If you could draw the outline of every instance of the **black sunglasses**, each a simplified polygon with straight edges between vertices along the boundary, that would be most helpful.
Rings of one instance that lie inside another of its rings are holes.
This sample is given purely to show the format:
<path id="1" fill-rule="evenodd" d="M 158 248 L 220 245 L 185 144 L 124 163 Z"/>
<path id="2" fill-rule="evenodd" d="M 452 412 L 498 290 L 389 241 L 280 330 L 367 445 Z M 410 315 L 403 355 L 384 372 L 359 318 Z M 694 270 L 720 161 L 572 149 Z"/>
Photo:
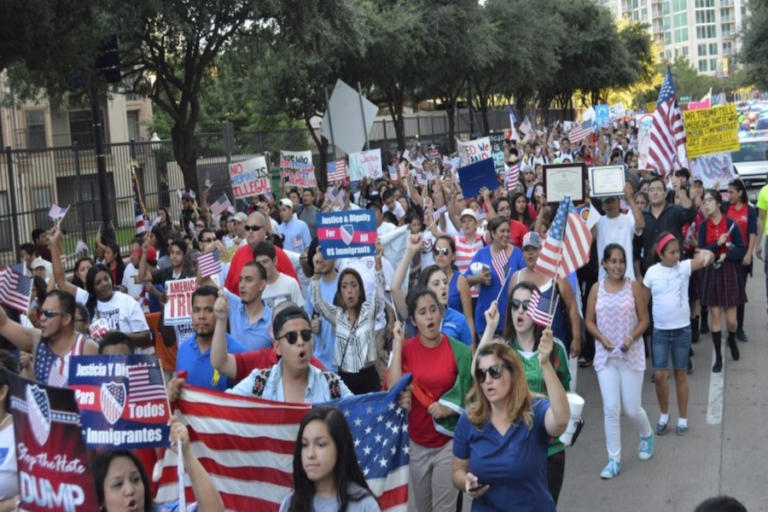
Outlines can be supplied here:
<path id="1" fill-rule="evenodd" d="M 257 232 L 261 230 L 264 226 L 247 225 L 245 226 L 244 227 L 245 231 L 252 231 Z"/>
<path id="2" fill-rule="evenodd" d="M 446 256 L 450 253 L 450 249 L 447 247 L 439 247 L 441 248 L 435 247 L 434 246 L 433 251 L 436 254 L 441 254 Z"/>
<path id="3" fill-rule="evenodd" d="M 502 372 L 504 368 L 509 369 L 512 373 L 512 369 L 509 365 L 503 364 L 495 364 L 486 369 L 476 368 L 475 371 L 475 377 L 478 383 L 483 384 L 486 380 L 486 376 L 490 375 L 493 380 L 497 380 L 501 378 Z"/>
<path id="4" fill-rule="evenodd" d="M 68 314 L 63 312 L 58 312 L 51 310 L 41 310 L 41 314 L 46 318 L 49 319 L 53 318 L 57 316 L 64 316 Z"/>
<path id="5" fill-rule="evenodd" d="M 288 332 L 278 338 L 279 339 L 285 338 L 291 346 L 298 341 L 299 335 L 300 335 L 304 342 L 309 342 L 312 338 L 312 331 L 309 329 L 304 329 L 300 331 L 296 331 Z"/>
<path id="6" fill-rule="evenodd" d="M 511 301 L 512 311 L 516 311 L 517 310 L 522 306 L 523 310 L 527 312 L 530 302 L 530 300 L 524 300 L 514 299 L 514 297 Z"/>
<path id="7" fill-rule="evenodd" d="M 201 239 L 200 242 L 208 243 L 212 243 L 216 242 L 217 239 L 215 238 L 208 238 L 204 239 Z"/>

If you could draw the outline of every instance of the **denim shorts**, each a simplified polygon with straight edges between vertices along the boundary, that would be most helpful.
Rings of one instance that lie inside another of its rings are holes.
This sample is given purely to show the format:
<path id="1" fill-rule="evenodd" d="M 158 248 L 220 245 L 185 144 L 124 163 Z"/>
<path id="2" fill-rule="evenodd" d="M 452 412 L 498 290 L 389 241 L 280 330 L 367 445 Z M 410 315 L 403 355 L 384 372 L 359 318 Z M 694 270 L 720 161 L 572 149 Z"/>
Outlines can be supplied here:
<path id="1" fill-rule="evenodd" d="M 653 358 L 653 366 L 654 370 L 667 370 L 669 366 L 669 356 L 671 350 L 672 358 L 672 365 L 675 370 L 687 370 L 689 357 L 689 352 L 691 345 L 691 326 L 682 328 L 667 330 L 654 328 L 652 340 Z"/>

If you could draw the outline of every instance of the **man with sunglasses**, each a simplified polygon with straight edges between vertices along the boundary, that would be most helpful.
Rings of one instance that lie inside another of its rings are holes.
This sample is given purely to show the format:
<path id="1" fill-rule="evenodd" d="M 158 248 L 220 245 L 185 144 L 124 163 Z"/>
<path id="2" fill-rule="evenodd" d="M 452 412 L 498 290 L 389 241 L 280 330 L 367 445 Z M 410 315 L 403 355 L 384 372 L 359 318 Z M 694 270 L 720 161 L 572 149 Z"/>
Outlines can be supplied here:
<path id="1" fill-rule="evenodd" d="M 21 351 L 34 354 L 34 363 L 35 377 L 38 382 L 55 387 L 66 387 L 68 383 L 70 357 L 74 355 L 94 355 L 98 353 L 98 345 L 76 330 L 75 322 L 76 316 L 76 302 L 74 296 L 67 292 L 55 290 L 49 293 L 42 306 L 40 321 L 42 330 L 24 327 L 9 319 L 4 308 L 0 308 L 0 335 L 14 344 Z"/>
<path id="2" fill-rule="evenodd" d="M 234 294 L 239 294 L 239 279 L 241 271 L 245 264 L 254 260 L 254 251 L 258 244 L 266 239 L 265 218 L 260 212 L 253 212 L 248 217 L 248 221 L 246 226 L 247 232 L 247 246 L 239 248 L 230 262 L 230 268 L 225 281 L 225 288 Z M 298 277 L 295 269 L 291 261 L 281 248 L 275 246 L 276 256 L 276 267 L 277 271 L 294 279 L 298 282 Z"/>

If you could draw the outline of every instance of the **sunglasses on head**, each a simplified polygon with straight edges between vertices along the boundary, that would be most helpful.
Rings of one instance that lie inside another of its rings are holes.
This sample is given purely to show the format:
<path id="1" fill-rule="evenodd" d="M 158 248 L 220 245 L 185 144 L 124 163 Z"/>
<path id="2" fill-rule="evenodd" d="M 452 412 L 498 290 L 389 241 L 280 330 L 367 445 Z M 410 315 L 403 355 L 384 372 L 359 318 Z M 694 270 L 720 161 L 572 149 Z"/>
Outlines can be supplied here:
<path id="1" fill-rule="evenodd" d="M 450 253 L 450 249 L 447 247 L 434 247 L 432 251 L 436 254 L 441 254 L 446 256 Z"/>
<path id="2" fill-rule="evenodd" d="M 282 336 L 277 339 L 285 338 L 290 345 L 295 345 L 297 342 L 300 335 L 304 342 L 309 342 L 312 338 L 312 331 L 309 329 L 304 329 L 297 331 L 287 332 Z"/>
<path id="3" fill-rule="evenodd" d="M 57 316 L 64 316 L 68 313 L 61 312 L 57 312 L 52 310 L 41 310 L 41 314 L 47 319 L 51 319 Z"/>
<path id="4" fill-rule="evenodd" d="M 530 302 L 530 300 L 521 300 L 513 298 L 511 301 L 512 311 L 516 311 L 517 310 L 522 306 L 523 310 L 527 312 Z"/>
<path id="5" fill-rule="evenodd" d="M 257 232 L 261 230 L 264 226 L 252 225 L 248 225 L 244 226 L 245 231 L 252 231 Z"/>
<path id="6" fill-rule="evenodd" d="M 486 376 L 490 375 L 493 380 L 497 380 L 501 378 L 502 372 L 505 367 L 511 371 L 513 370 L 509 365 L 505 364 L 495 364 L 486 369 L 476 368 L 475 371 L 475 377 L 478 383 L 483 384 L 486 380 Z"/>

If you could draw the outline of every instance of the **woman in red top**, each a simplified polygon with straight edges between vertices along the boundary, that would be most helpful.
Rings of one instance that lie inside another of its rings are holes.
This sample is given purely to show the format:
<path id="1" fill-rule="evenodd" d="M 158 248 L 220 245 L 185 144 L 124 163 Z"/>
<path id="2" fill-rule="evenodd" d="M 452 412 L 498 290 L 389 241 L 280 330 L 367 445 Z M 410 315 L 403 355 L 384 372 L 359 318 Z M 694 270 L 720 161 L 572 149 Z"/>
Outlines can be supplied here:
<path id="1" fill-rule="evenodd" d="M 747 278 L 752 272 L 752 255 L 757 239 L 757 211 L 748 201 L 746 187 L 739 178 L 731 182 L 728 187 L 729 202 L 727 206 L 726 216 L 736 222 L 736 223 L 748 248 L 741 265 L 742 276 L 745 290 Z M 743 303 L 737 309 L 737 328 L 736 339 L 744 342 L 748 341 L 744 328 L 744 313 L 745 307 Z"/>
<path id="2" fill-rule="evenodd" d="M 698 235 L 698 248 L 715 252 L 715 265 L 703 269 L 702 282 L 701 304 L 710 308 L 712 320 L 711 333 L 715 349 L 716 361 L 712 370 L 716 373 L 722 370 L 721 339 L 722 310 L 725 310 L 726 321 L 728 329 L 728 345 L 734 360 L 738 360 L 740 356 L 735 340 L 737 325 L 736 308 L 747 301 L 740 267 L 746 252 L 746 246 L 736 223 L 722 214 L 722 197 L 718 190 L 706 189 L 703 198 L 703 209 L 707 220 L 701 225 Z"/>
<path id="3" fill-rule="evenodd" d="M 386 376 L 387 387 L 392 388 L 404 373 L 411 373 L 413 377 L 413 404 L 409 414 L 410 458 L 409 470 L 416 508 L 419 512 L 455 512 L 458 495 L 453 487 L 452 479 L 453 467 L 453 430 L 464 407 L 464 398 L 471 388 L 471 349 L 458 341 L 450 339 L 440 331 L 444 311 L 433 291 L 423 288 L 411 291 L 407 301 L 409 317 L 419 334 L 405 341 L 399 321 L 394 325 L 394 344 L 391 363 Z"/>

